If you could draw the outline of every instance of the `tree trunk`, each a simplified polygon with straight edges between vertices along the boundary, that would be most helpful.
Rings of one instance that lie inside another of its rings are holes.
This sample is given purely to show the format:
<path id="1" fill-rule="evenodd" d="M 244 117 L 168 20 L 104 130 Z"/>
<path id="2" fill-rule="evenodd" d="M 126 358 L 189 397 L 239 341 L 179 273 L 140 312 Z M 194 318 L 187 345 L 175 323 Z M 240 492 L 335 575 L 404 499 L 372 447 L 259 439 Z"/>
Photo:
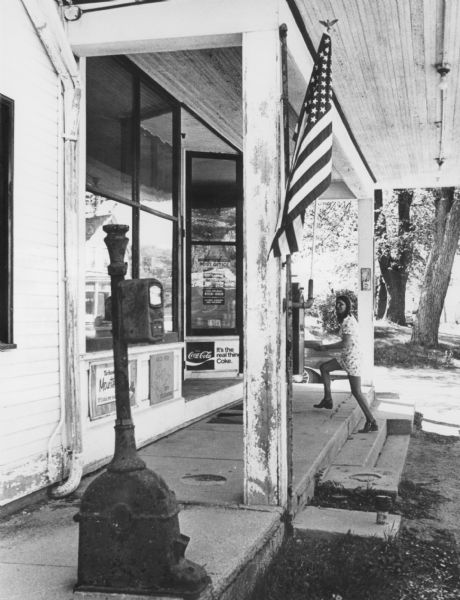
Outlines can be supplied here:
<path id="1" fill-rule="evenodd" d="M 412 333 L 411 342 L 426 347 L 436 347 L 438 343 L 438 331 L 445 298 L 450 281 L 452 266 L 458 246 L 460 234 L 460 191 L 453 188 L 442 188 L 436 191 L 435 202 L 435 228 L 433 244 L 427 264 L 417 314 Z"/>
<path id="2" fill-rule="evenodd" d="M 413 198 L 413 190 L 397 190 L 398 212 L 398 240 L 396 248 L 386 248 L 385 252 L 380 252 L 379 263 L 382 277 L 385 283 L 387 294 L 387 303 L 385 317 L 390 321 L 402 325 L 406 325 L 405 312 L 405 298 L 409 269 L 412 261 L 413 243 L 411 236 L 412 227 L 410 219 L 410 209 Z M 381 227 L 386 227 L 385 221 L 381 220 Z"/>
<path id="3" fill-rule="evenodd" d="M 386 312 L 387 302 L 387 291 L 386 286 L 384 280 L 380 275 L 378 285 L 377 304 L 376 319 L 380 319 L 384 318 Z"/>
<path id="4" fill-rule="evenodd" d="M 383 206 L 383 195 L 381 189 L 376 189 L 374 196 L 374 228 L 376 239 L 381 238 L 386 229 L 386 223 L 385 216 L 382 210 Z M 384 280 L 381 273 L 378 279 L 377 301 L 376 304 L 377 308 L 376 313 L 376 319 L 383 319 L 385 315 L 386 311 L 388 294 Z M 377 253 L 380 270 L 382 274 L 381 253 Z"/>

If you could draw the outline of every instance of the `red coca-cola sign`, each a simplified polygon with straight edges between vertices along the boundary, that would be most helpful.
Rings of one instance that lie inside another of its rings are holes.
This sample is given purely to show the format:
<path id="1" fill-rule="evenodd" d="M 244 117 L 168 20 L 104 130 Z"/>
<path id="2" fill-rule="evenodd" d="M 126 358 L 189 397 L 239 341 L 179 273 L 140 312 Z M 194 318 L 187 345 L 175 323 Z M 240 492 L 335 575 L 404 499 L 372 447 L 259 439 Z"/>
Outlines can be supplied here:
<path id="1" fill-rule="evenodd" d="M 214 351 L 214 342 L 187 342 L 186 347 L 186 366 L 187 370 L 214 370 L 214 365 L 215 354 Z"/>

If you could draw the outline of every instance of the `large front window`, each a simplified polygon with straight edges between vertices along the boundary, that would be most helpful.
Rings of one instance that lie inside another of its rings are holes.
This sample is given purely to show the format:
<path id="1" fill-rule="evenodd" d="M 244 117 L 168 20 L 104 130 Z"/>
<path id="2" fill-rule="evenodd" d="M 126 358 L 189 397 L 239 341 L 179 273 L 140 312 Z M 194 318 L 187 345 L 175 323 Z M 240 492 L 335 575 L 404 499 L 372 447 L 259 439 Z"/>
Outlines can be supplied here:
<path id="1" fill-rule="evenodd" d="M 86 334 L 88 351 L 110 347 L 111 341 L 110 303 L 110 280 L 107 273 L 108 253 L 105 244 L 103 226 L 112 223 L 129 225 L 129 243 L 126 255 L 128 266 L 127 277 L 140 278 L 154 277 L 163 284 L 165 304 L 165 329 L 167 342 L 178 339 L 178 295 L 177 291 L 178 223 L 177 185 L 174 176 L 178 171 L 176 147 L 179 107 L 148 81 L 128 60 L 104 57 L 87 59 L 87 182 L 86 205 Z"/>

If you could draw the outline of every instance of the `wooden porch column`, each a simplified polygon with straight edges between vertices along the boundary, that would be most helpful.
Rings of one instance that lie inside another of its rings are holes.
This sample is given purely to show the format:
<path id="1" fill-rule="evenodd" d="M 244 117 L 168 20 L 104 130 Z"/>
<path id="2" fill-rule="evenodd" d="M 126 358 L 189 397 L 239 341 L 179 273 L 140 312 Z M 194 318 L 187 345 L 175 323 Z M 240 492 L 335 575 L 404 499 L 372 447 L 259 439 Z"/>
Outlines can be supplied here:
<path id="1" fill-rule="evenodd" d="M 280 260 L 268 255 L 278 216 L 280 203 L 281 176 L 283 161 L 281 132 L 281 74 L 279 34 L 277 30 L 245 33 L 243 37 L 244 195 L 244 391 L 245 416 L 244 465 L 244 499 L 247 504 L 282 505 L 287 499 L 286 434 L 285 314 L 282 307 L 285 284 Z"/>
<path id="2" fill-rule="evenodd" d="M 362 373 L 362 383 L 366 385 L 373 385 L 374 349 L 374 232 L 374 205 L 373 198 L 358 199 L 358 315 L 361 345 L 363 354 Z M 368 284 L 362 280 L 362 269 L 370 269 L 370 278 Z"/>

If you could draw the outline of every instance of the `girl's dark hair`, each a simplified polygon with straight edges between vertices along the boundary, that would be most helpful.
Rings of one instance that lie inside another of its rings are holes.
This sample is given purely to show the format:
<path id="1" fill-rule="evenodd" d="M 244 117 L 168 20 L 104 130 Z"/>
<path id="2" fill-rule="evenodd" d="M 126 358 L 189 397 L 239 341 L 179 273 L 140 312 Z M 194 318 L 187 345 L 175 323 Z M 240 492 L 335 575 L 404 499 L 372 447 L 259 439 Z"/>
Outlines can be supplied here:
<path id="1" fill-rule="evenodd" d="M 345 303 L 346 307 L 346 311 L 342 314 L 337 314 L 337 319 L 339 323 L 342 323 L 344 319 L 350 315 L 351 313 L 351 302 L 348 296 L 344 295 L 340 295 L 336 297 L 336 304 L 338 302 L 337 301 L 341 301 Z"/>

